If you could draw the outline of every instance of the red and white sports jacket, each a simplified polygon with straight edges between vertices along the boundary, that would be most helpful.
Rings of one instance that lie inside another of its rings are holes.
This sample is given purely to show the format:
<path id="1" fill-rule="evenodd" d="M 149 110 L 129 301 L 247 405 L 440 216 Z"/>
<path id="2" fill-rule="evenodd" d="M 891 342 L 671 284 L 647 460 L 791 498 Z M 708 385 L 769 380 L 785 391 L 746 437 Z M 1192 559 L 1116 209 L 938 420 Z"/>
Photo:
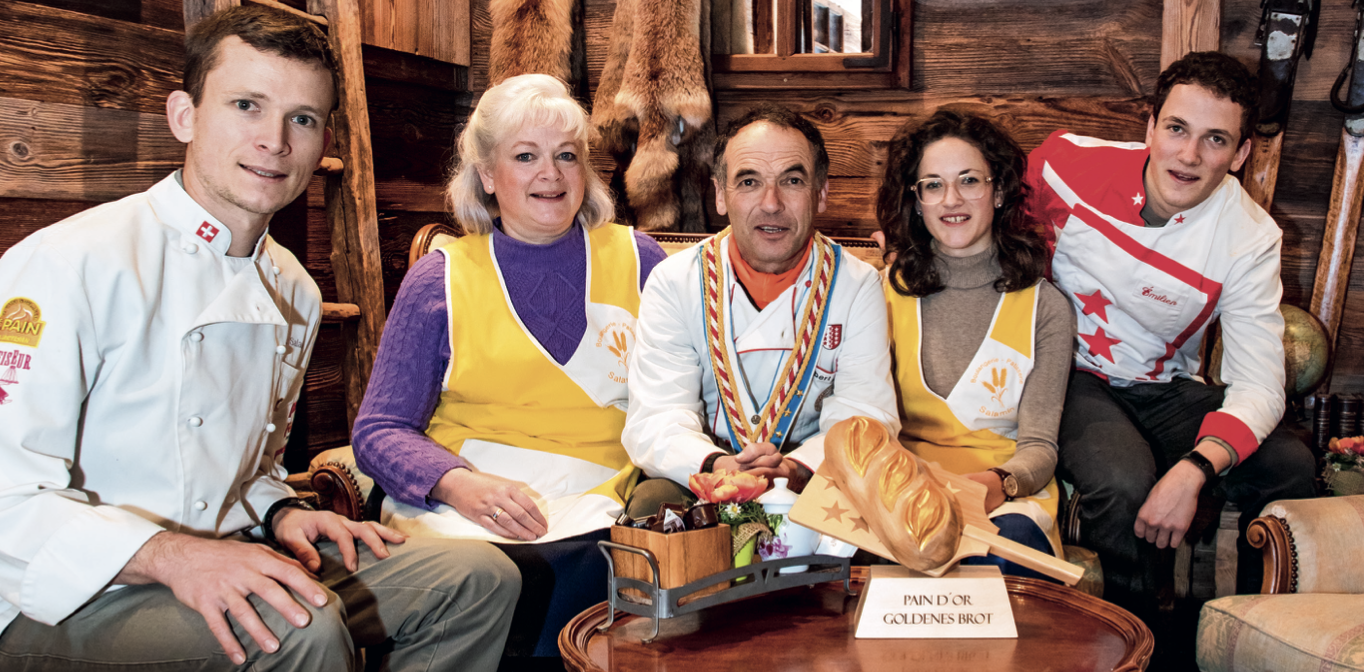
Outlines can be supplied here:
<path id="1" fill-rule="evenodd" d="M 1251 454 L 1280 420 L 1285 409 L 1280 276 L 1281 230 L 1229 174 L 1207 200 L 1174 216 L 1164 228 L 1146 228 L 1140 214 L 1146 198 L 1143 175 L 1149 152 L 1142 143 L 1114 143 L 1057 131 L 1030 155 L 1026 180 L 1031 189 L 1026 208 L 1043 227 L 1052 253 L 1051 278 L 1075 305 L 1078 330 L 1076 366 L 1105 377 L 1111 385 L 1126 386 L 1142 382 L 1167 382 L 1176 377 L 1196 378 L 1200 363 L 1199 346 L 1208 324 L 1220 315 L 1224 349 L 1221 378 L 1228 385 L 1223 408 L 1206 416 L 1198 437 L 1213 436 L 1231 445 L 1241 461 Z"/>

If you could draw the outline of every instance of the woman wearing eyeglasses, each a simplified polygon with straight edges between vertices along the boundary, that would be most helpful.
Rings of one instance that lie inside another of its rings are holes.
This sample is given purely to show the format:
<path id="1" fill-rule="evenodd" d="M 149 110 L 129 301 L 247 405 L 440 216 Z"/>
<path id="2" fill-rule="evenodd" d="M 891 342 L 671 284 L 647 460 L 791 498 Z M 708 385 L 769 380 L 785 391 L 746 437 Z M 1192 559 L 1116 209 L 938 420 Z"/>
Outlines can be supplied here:
<path id="1" fill-rule="evenodd" d="M 1060 536 L 1055 522 L 1059 494 L 1053 475 L 1057 461 L 1056 439 L 1075 338 L 1075 319 L 1068 300 L 1044 278 L 1048 253 L 1044 242 L 1022 213 L 1025 152 L 1005 133 L 985 118 L 939 110 L 919 126 L 908 125 L 892 139 L 884 182 L 878 195 L 877 212 L 890 262 L 885 287 L 895 350 L 895 375 L 903 424 L 900 441 L 919 456 L 987 486 L 986 508 L 1002 536 L 1060 556 Z M 992 555 L 979 561 L 997 564 L 1008 574 L 1040 576 Z"/>

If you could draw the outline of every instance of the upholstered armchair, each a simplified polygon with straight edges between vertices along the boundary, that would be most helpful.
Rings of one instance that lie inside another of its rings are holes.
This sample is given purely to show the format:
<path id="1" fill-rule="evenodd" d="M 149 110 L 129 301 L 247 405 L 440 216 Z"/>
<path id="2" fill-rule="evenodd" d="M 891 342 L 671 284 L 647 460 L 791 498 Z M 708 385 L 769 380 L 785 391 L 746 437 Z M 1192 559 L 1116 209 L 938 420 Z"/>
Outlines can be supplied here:
<path id="1" fill-rule="evenodd" d="M 1261 594 L 1229 596 L 1207 602 L 1201 611 L 1197 639 L 1197 662 L 1202 672 L 1244 672 L 1300 670 L 1342 671 L 1364 669 L 1364 570 L 1359 564 L 1364 558 L 1364 496 L 1277 501 L 1269 505 L 1248 529 L 1248 541 L 1264 552 L 1265 575 Z"/>

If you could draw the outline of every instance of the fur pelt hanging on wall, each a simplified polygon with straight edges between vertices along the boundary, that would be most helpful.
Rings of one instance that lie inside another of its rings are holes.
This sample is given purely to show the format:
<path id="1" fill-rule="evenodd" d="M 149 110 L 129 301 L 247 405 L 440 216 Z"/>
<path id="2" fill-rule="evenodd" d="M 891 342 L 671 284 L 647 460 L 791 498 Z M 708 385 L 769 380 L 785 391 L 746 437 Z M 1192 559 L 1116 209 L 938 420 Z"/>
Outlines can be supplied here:
<path id="1" fill-rule="evenodd" d="M 538 73 L 553 75 L 565 81 L 580 100 L 587 101 L 582 0 L 488 0 L 492 27 L 488 69 L 489 87 L 507 78 L 521 74 Z"/>
<path id="2" fill-rule="evenodd" d="M 623 181 L 625 199 L 639 229 L 657 231 L 706 232 L 706 206 L 712 150 L 715 136 L 706 54 L 709 50 L 709 0 L 618 0 L 606 65 L 596 95 L 592 114 L 602 148 L 616 158 L 618 171 L 612 186 L 619 191 Z"/>

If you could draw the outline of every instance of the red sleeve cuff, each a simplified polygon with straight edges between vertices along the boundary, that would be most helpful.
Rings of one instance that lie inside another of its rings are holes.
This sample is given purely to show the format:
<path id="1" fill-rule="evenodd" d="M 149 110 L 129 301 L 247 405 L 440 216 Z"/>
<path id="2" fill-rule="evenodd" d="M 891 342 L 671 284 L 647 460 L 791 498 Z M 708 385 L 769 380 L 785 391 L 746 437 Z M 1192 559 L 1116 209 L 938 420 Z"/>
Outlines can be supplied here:
<path id="1" fill-rule="evenodd" d="M 1206 415 L 1201 425 L 1195 445 L 1205 437 L 1212 436 L 1228 443 L 1236 452 L 1238 456 L 1238 463 L 1243 461 L 1257 450 L 1260 443 L 1251 429 L 1240 419 L 1228 413 L 1217 411 Z"/>

